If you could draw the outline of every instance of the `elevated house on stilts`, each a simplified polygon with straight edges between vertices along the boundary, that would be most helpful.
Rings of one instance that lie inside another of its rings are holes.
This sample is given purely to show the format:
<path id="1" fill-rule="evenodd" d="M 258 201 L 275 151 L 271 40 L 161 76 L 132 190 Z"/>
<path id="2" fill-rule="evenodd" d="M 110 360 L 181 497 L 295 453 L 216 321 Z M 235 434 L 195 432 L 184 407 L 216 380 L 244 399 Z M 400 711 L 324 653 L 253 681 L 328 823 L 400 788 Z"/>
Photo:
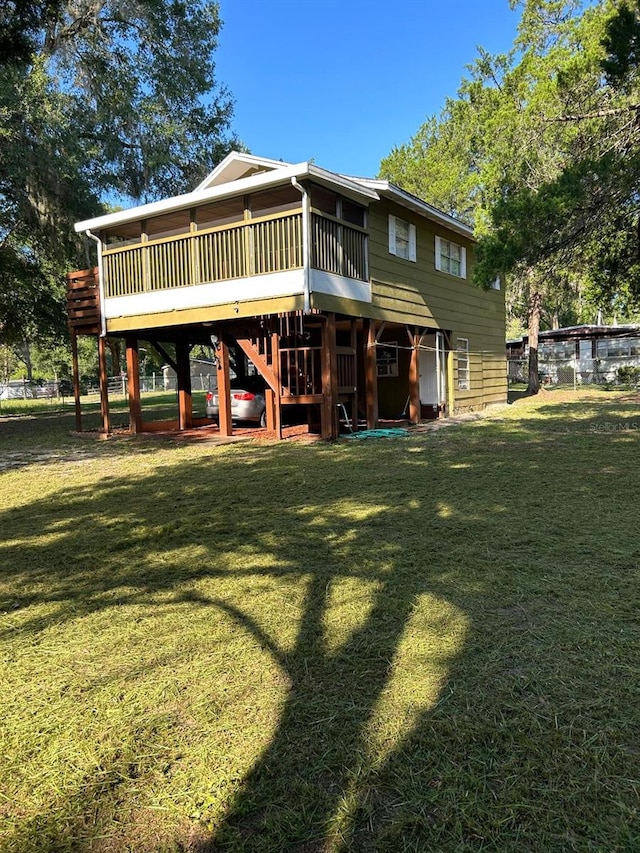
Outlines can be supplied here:
<path id="1" fill-rule="evenodd" d="M 155 347 L 178 374 L 179 430 L 194 426 L 188 357 L 193 346 L 214 344 L 218 360 L 219 427 L 222 434 L 233 433 L 230 406 L 230 359 L 242 371 L 250 361 L 265 383 L 267 425 L 281 435 L 286 406 L 307 406 L 310 420 L 326 439 L 338 436 L 340 413 L 345 413 L 352 428 L 361 423 L 375 429 L 380 418 L 404 417 L 413 423 L 506 400 L 506 368 L 504 338 L 504 295 L 499 286 L 483 292 L 470 281 L 475 242 L 469 227 L 386 181 L 342 176 L 307 162 L 294 165 L 233 152 L 191 193 L 77 223 L 76 229 L 97 243 L 97 268 L 68 274 L 68 313 L 73 343 L 78 429 L 81 425 L 78 388 L 77 335 L 98 337 L 103 429 L 110 431 L 104 336 L 123 337 L 126 347 L 131 432 L 154 428 L 142 420 L 139 387 L 139 346 L 142 341 Z"/>

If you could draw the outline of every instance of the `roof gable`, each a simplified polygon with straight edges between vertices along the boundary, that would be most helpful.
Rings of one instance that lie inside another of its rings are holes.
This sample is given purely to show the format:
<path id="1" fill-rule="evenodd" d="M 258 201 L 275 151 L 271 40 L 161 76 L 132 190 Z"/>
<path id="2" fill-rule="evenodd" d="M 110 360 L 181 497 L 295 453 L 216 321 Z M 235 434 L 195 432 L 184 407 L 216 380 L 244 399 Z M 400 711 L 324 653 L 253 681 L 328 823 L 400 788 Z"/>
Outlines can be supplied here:
<path id="1" fill-rule="evenodd" d="M 285 168 L 291 164 L 278 160 L 263 158 L 241 152 L 233 151 L 223 159 L 195 190 L 197 192 L 227 183 L 249 177 L 259 173 L 273 171 L 279 168 Z"/>

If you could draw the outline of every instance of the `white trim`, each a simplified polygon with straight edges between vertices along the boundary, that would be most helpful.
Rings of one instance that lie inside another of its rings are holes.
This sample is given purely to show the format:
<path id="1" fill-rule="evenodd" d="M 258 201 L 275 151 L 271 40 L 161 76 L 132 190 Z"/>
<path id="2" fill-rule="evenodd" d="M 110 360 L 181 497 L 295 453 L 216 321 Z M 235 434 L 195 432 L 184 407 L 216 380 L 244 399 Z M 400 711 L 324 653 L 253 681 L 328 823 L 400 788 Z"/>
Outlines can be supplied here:
<path id="1" fill-rule="evenodd" d="M 312 178 L 336 188 L 345 194 L 356 198 L 363 204 L 379 198 L 376 191 L 365 187 L 352 180 L 327 171 L 307 162 L 283 166 L 282 168 L 240 179 L 207 189 L 193 192 L 76 223 L 73 227 L 77 233 L 90 229 L 96 231 L 116 225 L 148 218 L 162 214 L 187 209 L 214 200 L 243 195 L 263 188 L 291 183 L 291 179 Z"/>
<path id="2" fill-rule="evenodd" d="M 368 303 L 372 303 L 372 291 L 370 282 L 339 275 L 315 269 L 311 269 L 311 292 L 318 292 L 334 296 Z"/>
<path id="3" fill-rule="evenodd" d="M 194 192 L 199 192 L 216 185 L 220 185 L 237 179 L 239 172 L 238 167 L 246 166 L 268 170 L 281 169 L 292 165 L 291 163 L 259 157 L 242 152 L 232 151 L 218 164 L 196 188 Z"/>
<path id="4" fill-rule="evenodd" d="M 460 277 L 466 280 L 467 274 L 466 276 L 467 271 L 466 256 L 466 247 L 461 246 L 461 273 Z"/>
<path id="5" fill-rule="evenodd" d="M 382 195 L 423 216 L 444 226 L 474 241 L 473 229 L 464 223 L 436 208 L 397 186 L 385 180 L 352 177 L 351 180 L 377 192 Z"/>
<path id="6" fill-rule="evenodd" d="M 416 262 L 417 260 L 417 254 L 416 229 L 416 225 L 409 223 L 409 230 L 408 234 L 409 238 L 409 261 Z"/>
<path id="7" fill-rule="evenodd" d="M 396 255 L 396 217 L 390 214 L 388 217 L 388 248 L 390 254 Z"/>
<path id="8" fill-rule="evenodd" d="M 436 235 L 435 238 L 435 270 L 442 271 L 441 256 L 441 240 L 440 236 Z"/>
<path id="9" fill-rule="evenodd" d="M 289 271 L 255 276 L 248 278 L 208 283 L 124 296 L 106 298 L 104 306 L 105 317 L 111 319 L 146 314 L 151 314 L 195 308 L 205 308 L 210 306 L 261 299 L 303 294 L 304 284 L 303 270 L 298 269 Z"/>
<path id="10" fill-rule="evenodd" d="M 461 337 L 457 337 L 456 342 L 456 354 L 457 384 L 458 390 L 465 391 L 471 391 L 471 382 L 470 345 L 469 338 Z M 466 380 L 460 377 L 463 370 L 466 374 Z M 460 362 L 466 362 L 466 367 L 462 368 Z M 460 348 L 462 344 L 462 349 Z"/>

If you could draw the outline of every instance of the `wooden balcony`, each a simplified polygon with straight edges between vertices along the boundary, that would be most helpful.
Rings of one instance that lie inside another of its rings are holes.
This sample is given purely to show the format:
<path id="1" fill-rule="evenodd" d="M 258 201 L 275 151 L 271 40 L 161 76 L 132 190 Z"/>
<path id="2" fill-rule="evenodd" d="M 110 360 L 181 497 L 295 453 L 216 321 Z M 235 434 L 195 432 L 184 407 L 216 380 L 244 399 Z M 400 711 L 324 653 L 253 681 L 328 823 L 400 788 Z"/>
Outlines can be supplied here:
<path id="1" fill-rule="evenodd" d="M 127 245 L 110 246 L 103 251 L 104 290 L 106 299 L 226 281 L 303 268 L 303 211 L 287 211 L 280 214 Z M 311 239 L 311 266 L 316 269 L 362 281 L 367 281 L 366 230 L 342 223 L 314 212 L 312 216 Z"/>

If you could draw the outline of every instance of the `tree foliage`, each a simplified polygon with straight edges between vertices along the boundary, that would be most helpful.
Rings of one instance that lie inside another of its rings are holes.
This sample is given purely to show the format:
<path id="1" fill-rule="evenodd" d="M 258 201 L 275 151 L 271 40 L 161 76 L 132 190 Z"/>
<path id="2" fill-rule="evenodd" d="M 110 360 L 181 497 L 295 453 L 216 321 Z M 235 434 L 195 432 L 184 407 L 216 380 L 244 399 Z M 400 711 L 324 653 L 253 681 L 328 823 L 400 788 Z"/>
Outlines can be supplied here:
<path id="1" fill-rule="evenodd" d="M 73 234 L 72 222 L 97 214 L 119 200 L 141 202 L 191 189 L 237 142 L 231 134 L 232 100 L 228 92 L 216 83 L 214 56 L 221 24 L 217 3 L 206 0 L 36 0 L 15 0 L 0 12 L 4 50 L 0 62 L 0 342 L 21 344 L 40 337 L 59 338 L 64 328 L 63 275 L 70 267 L 88 265 L 84 246 Z"/>
<path id="2" fill-rule="evenodd" d="M 527 314 L 531 338 L 537 337 L 537 325 L 542 317 L 555 324 L 563 313 L 576 320 L 594 317 L 599 307 L 619 318 L 637 310 L 640 294 L 638 224 L 640 217 L 640 88 L 638 58 L 640 47 L 640 0 L 523 0 L 510 2 L 522 12 L 513 50 L 493 57 L 481 48 L 455 98 L 448 99 L 441 114 L 428 120 L 409 143 L 394 149 L 381 165 L 381 176 L 401 184 L 439 207 L 473 224 L 480 239 L 474 277 L 484 287 L 500 275 L 509 279 L 508 305 Z"/>

